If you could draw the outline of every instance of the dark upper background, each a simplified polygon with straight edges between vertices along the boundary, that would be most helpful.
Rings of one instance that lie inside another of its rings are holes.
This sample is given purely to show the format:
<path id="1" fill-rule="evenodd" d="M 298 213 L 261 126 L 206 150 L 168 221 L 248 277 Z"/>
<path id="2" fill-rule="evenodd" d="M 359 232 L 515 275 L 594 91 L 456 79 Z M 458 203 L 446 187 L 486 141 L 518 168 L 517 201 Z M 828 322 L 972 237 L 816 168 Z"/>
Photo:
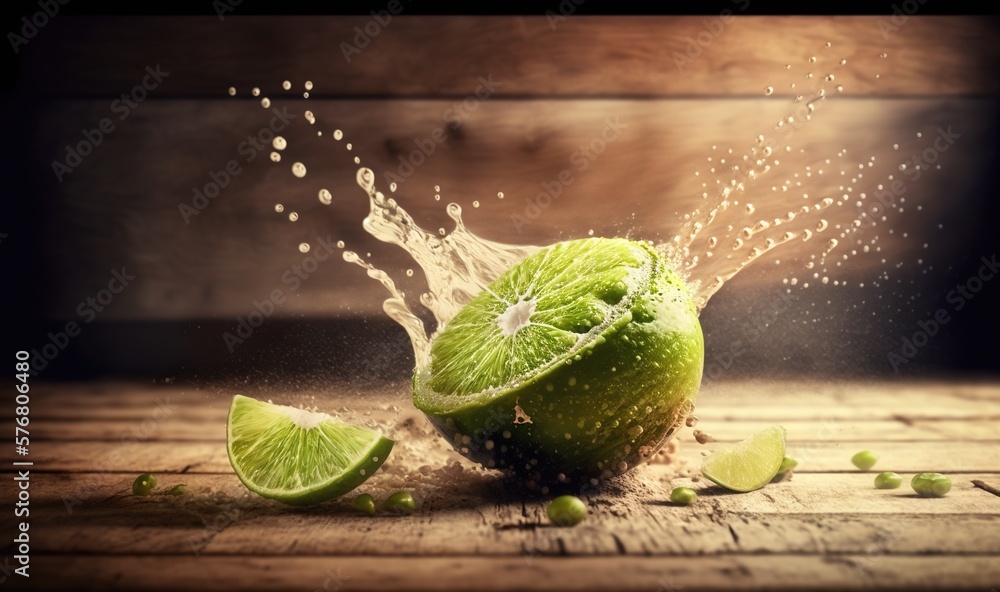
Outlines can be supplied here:
<path id="1" fill-rule="evenodd" d="M 425 228 L 452 227 L 442 205 L 453 200 L 464 205 L 468 226 L 494 241 L 541 244 L 594 233 L 667 240 L 699 200 L 713 145 L 741 152 L 791 106 L 790 76 L 806 73 L 808 56 L 817 55 L 816 75 L 834 71 L 845 90 L 817 111 L 816 119 L 790 140 L 806 155 L 789 154 L 781 179 L 845 150 L 860 163 L 870 155 L 889 166 L 920 153 L 941 126 L 963 135 L 926 176 L 907 185 L 908 206 L 880 241 L 881 253 L 851 258 L 822 286 L 803 267 L 816 243 L 776 251 L 726 284 L 702 314 L 709 364 L 722 362 L 735 341 L 744 345 L 723 376 L 892 376 L 887 355 L 939 308 L 947 308 L 952 318 L 901 370 L 899 376 L 996 374 L 1000 366 L 1000 282 L 988 283 L 962 311 L 954 311 L 945 294 L 977 271 L 979 258 L 997 253 L 997 189 L 998 21 L 984 17 L 911 17 L 894 29 L 879 28 L 879 17 L 630 17 L 570 17 L 553 25 L 544 17 L 436 17 L 397 15 L 348 63 L 341 51 L 372 18 L 242 16 L 238 9 L 224 17 L 87 17 L 58 15 L 18 50 L 5 89 L 5 213 L 0 215 L 0 251 L 6 288 L 5 331 L 17 349 L 40 349 L 70 320 L 83 329 L 40 374 L 53 378 L 105 375 L 264 378 L 278 382 L 315 374 L 363 381 L 407 375 L 412 361 L 405 335 L 381 313 L 382 287 L 339 259 L 325 261 L 232 356 L 221 337 L 276 287 L 290 292 L 282 273 L 305 258 L 295 247 L 318 236 L 344 240 L 397 278 L 410 295 L 418 293 L 420 273 L 406 279 L 407 255 L 362 233 L 366 201 L 354 182 L 355 164 L 329 137 L 332 129 L 343 129 L 362 162 L 382 175 L 438 128 L 448 128 L 446 138 L 402 186 L 396 196 Z M 279 166 L 266 161 L 266 152 L 247 164 L 237 146 L 268 123 L 251 86 L 300 115 L 286 135 L 293 142 Z M 233 158 L 243 170 L 187 225 L 177 209 Z M 60 183 L 51 166 L 107 116 L 116 128 Z M 567 168 L 577 179 L 529 225 L 518 231 L 510 216 L 525 214 L 525 202 Z M 137 278 L 88 324 L 76 309 L 123 267 Z M 601 133 L 609 116 L 630 125 L 585 171 L 576 170 L 572 153 Z M 157 65 L 170 74 L 120 121 L 113 102 Z M 481 76 L 501 84 L 453 130 L 445 113 L 475 91 Z M 757 199 L 758 210 L 786 210 L 788 195 Z M 800 278 L 788 304 L 775 295 L 784 277 Z M 700 33 L 704 47 L 679 69 L 674 53 L 685 53 Z M 294 159 L 308 163 L 310 173 L 300 181 L 288 173 Z M 295 224 L 273 210 L 278 201 L 302 216 Z M 334 194 L 330 207 L 315 198 L 321 186 Z M 316 84 L 307 102 L 300 99 L 305 80 Z M 303 110 L 316 112 L 317 127 L 304 124 Z M 838 193 L 832 186 L 816 185 L 814 196 Z M 884 270 L 891 278 L 872 284 Z"/>

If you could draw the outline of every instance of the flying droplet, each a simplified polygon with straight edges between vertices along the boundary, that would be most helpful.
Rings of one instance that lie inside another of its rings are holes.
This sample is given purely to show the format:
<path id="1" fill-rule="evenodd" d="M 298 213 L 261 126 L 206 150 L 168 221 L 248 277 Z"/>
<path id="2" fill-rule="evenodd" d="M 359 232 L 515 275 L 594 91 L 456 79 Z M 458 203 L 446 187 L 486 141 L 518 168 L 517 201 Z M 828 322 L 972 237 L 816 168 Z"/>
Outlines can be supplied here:
<path id="1" fill-rule="evenodd" d="M 284 211 L 284 207 L 283 205 L 279 203 L 280 204 L 276 204 L 274 208 L 276 212 L 280 213 Z"/>
<path id="2" fill-rule="evenodd" d="M 251 92 L 252 96 L 259 96 L 260 92 L 260 90 L 258 87 L 254 87 Z"/>
<path id="3" fill-rule="evenodd" d="M 480 206 L 480 202 L 478 201 L 473 201 L 472 205 L 473 205 L 474 208 L 479 208 Z"/>
<path id="4" fill-rule="evenodd" d="M 391 192 L 395 192 L 397 189 L 397 185 L 395 182 L 391 182 L 389 186 Z"/>
<path id="5" fill-rule="evenodd" d="M 270 154 L 270 159 L 274 162 L 278 162 L 282 159 L 280 153 L 272 151 Z"/>
<path id="6" fill-rule="evenodd" d="M 291 87 L 291 82 L 287 80 L 286 80 L 282 82 L 282 88 L 285 90 L 289 90 Z"/>
<path id="7" fill-rule="evenodd" d="M 310 81 L 306 81 L 304 84 L 304 88 L 307 90 L 312 90 L 313 88 L 313 83 Z"/>
<path id="8" fill-rule="evenodd" d="M 287 141 L 281 136 L 276 136 L 272 142 L 273 147 L 278 150 L 284 150 L 287 146 Z"/>
<path id="9" fill-rule="evenodd" d="M 299 244 L 299 251 L 303 253 L 307 253 L 310 249 L 310 244 L 304 242 Z"/>
<path id="10" fill-rule="evenodd" d="M 295 212 L 294 211 L 289 213 L 288 217 L 289 221 L 294 222 L 295 222 L 299 219 L 299 215 Z"/>
<path id="11" fill-rule="evenodd" d="M 502 192 L 498 192 L 497 196 L 499 200 L 500 199 L 504 199 L 504 193 Z"/>
<path id="12" fill-rule="evenodd" d="M 338 248 L 344 248 L 345 246 L 345 245 L 344 241 L 340 240 L 336 242 Z"/>
<path id="13" fill-rule="evenodd" d="M 773 86 L 769 86 L 765 87 L 764 92 L 765 95 L 769 95 L 773 94 L 774 90 Z"/>
<path id="14" fill-rule="evenodd" d="M 332 202 L 332 195 L 330 191 L 326 189 L 321 189 L 318 194 L 319 201 L 325 205 L 330 205 Z"/>
<path id="15" fill-rule="evenodd" d="M 338 129 L 333 132 L 333 137 L 334 139 L 339 141 L 343 138 L 343 134 L 342 130 Z"/>
<path id="16" fill-rule="evenodd" d="M 260 102 L 261 106 L 264 108 L 269 108 L 271 104 L 271 103 L 268 97 L 263 97 Z"/>
<path id="17" fill-rule="evenodd" d="M 292 171 L 293 175 L 299 178 L 306 176 L 307 170 L 304 164 L 300 162 L 297 162 L 292 165 Z"/>
<path id="18" fill-rule="evenodd" d="M 230 87 L 228 90 L 229 95 L 231 96 L 235 96 L 237 92 L 236 88 L 234 87 Z"/>

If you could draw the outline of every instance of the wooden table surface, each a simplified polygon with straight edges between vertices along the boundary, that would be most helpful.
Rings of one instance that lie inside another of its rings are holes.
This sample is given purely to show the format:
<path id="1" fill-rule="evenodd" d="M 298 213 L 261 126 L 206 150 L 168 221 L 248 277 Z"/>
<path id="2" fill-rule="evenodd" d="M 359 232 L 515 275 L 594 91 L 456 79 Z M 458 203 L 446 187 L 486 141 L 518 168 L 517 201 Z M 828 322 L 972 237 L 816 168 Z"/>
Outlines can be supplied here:
<path id="1" fill-rule="evenodd" d="M 548 526 L 544 511 L 545 499 L 468 464 L 430 432 L 424 419 L 409 404 L 406 384 L 386 384 L 361 394 L 349 387 L 297 390 L 286 402 L 308 403 L 381 428 L 397 440 L 397 448 L 378 475 L 361 487 L 379 497 L 406 486 L 418 498 L 419 510 L 411 516 L 364 516 L 352 510 L 349 497 L 309 508 L 292 508 L 249 494 L 233 473 L 225 450 L 225 418 L 233 388 L 211 385 L 104 382 L 33 385 L 31 409 L 30 581 L 6 573 L 16 589 L 75 590 L 464 590 L 609 589 L 624 590 L 926 588 L 995 590 L 1000 588 L 1000 383 L 895 383 L 716 382 L 704 388 L 698 403 L 698 427 L 724 443 L 779 422 L 788 429 L 789 453 L 802 461 L 792 478 L 746 494 L 729 494 L 697 477 L 701 454 L 717 444 L 698 445 L 687 428 L 680 434 L 675 452 L 586 497 L 591 513 L 583 524 L 572 529 Z M 849 457 L 867 448 L 881 456 L 876 469 L 899 471 L 905 482 L 899 490 L 875 490 L 872 472 L 858 472 Z M 917 498 L 908 486 L 909 476 L 920 471 L 940 471 L 952 477 L 953 491 L 941 499 Z M 181 482 L 189 488 L 184 496 L 132 497 L 129 484 L 144 470 L 157 474 L 162 491 Z M 690 485 L 699 491 L 698 503 L 679 508 L 666 502 L 671 486 Z M 2 525 L 8 569 L 13 563 L 14 517 L 5 509 Z M 9 462 L 5 465 L 0 499 L 11 508 L 16 495 Z M 5 434 L 13 432 L 13 403 L 1 411 Z"/>

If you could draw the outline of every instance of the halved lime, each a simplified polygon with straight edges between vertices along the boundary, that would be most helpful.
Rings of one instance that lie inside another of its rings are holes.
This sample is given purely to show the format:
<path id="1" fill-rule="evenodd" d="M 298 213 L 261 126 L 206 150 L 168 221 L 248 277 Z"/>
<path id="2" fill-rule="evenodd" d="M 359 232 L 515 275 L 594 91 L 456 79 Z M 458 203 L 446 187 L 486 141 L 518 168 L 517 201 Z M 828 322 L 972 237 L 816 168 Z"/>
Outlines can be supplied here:
<path id="1" fill-rule="evenodd" d="M 783 462 L 785 453 L 785 428 L 779 425 L 771 427 L 750 436 L 741 442 L 730 447 L 718 449 L 704 460 L 701 471 L 705 477 L 725 488 L 739 492 L 748 492 L 761 488 L 775 477 Z"/>
<path id="2" fill-rule="evenodd" d="M 227 448 L 230 461 L 239 479 L 252 491 L 264 497 L 295 505 L 318 503 L 347 493 L 371 477 L 387 457 L 393 446 L 392 441 L 369 429 L 344 423 L 324 413 L 264 402 L 236 394 L 230 408 L 227 426 Z"/>
<path id="3" fill-rule="evenodd" d="M 686 284 L 649 244 L 625 239 L 593 238 L 560 243 L 541 249 L 507 271 L 474 298 L 432 338 L 428 367 L 415 369 L 414 403 L 462 454 L 487 466 L 564 479 L 577 475 L 612 476 L 651 458 L 689 413 L 700 384 L 704 356 L 703 339 L 696 308 Z"/>

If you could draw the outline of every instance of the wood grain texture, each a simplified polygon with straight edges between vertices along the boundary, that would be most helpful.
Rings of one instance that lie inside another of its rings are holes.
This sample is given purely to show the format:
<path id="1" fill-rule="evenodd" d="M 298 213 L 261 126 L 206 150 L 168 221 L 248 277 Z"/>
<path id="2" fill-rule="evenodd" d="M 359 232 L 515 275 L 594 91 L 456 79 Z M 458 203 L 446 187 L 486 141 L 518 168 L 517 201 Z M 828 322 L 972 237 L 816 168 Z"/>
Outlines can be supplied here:
<path id="1" fill-rule="evenodd" d="M 381 28 L 368 17 L 246 17 L 231 13 L 221 22 L 216 17 L 138 18 L 58 18 L 23 52 L 30 83 L 40 92 L 70 96 L 91 95 L 114 97 L 140 83 L 145 66 L 159 64 L 171 74 L 156 92 L 159 97 L 218 95 L 232 84 L 245 93 L 252 86 L 289 79 L 300 89 L 306 79 L 317 83 L 314 93 L 357 96 L 466 96 L 473 92 L 477 77 L 491 75 L 502 84 L 500 94 L 532 97 L 757 95 L 791 63 L 798 78 L 807 72 L 809 56 L 817 56 L 818 76 L 834 71 L 850 93 L 867 96 L 988 94 L 997 91 L 998 48 L 992 19 L 985 17 L 910 17 L 898 27 L 885 17 L 740 17 L 723 20 L 716 16 L 571 17 L 552 26 L 546 17 L 408 17 L 405 10 Z M 341 44 L 355 44 L 355 27 L 378 32 L 361 52 L 345 60 Z M 847 59 L 846 67 L 836 68 L 840 59 Z"/>
<path id="2" fill-rule="evenodd" d="M 421 424 L 404 384 L 388 383 L 358 399 L 347 385 L 303 386 L 287 393 L 247 392 L 284 403 L 315 404 L 338 411 L 344 419 L 384 429 L 398 441 L 392 457 L 362 488 L 380 498 L 401 487 L 413 491 L 420 505 L 412 516 L 362 516 L 351 507 L 350 496 L 317 506 L 294 508 L 249 494 L 230 468 L 223 437 L 229 386 L 109 382 L 36 385 L 32 399 L 31 490 L 32 589 L 44 590 L 129 590 L 137 578 L 149 578 L 151 590 L 315 590 L 341 583 L 360 590 L 493 589 L 778 589 L 914 588 L 983 589 L 1000 576 L 1000 498 L 989 488 L 1000 484 L 1000 445 L 988 436 L 1000 420 L 1000 386 L 993 383 L 839 383 L 718 381 L 707 386 L 697 413 L 699 427 L 731 441 L 785 418 L 790 435 L 789 452 L 801 459 L 800 469 L 789 479 L 746 494 L 730 494 L 697 476 L 702 450 L 686 433 L 671 460 L 638 468 L 622 480 L 580 492 L 590 507 L 587 521 L 571 530 L 550 527 L 544 511 L 547 498 L 462 461 Z M 919 498 L 908 489 L 876 490 L 871 483 L 875 472 L 858 472 L 848 461 L 862 447 L 879 453 L 878 470 L 947 472 L 954 489 L 944 499 Z M 133 497 L 129 487 L 138 472 L 157 473 L 161 492 L 181 482 L 189 488 L 184 496 Z M 694 506 L 678 507 L 668 502 L 671 487 L 695 487 L 700 497 Z M 16 482 L 0 478 L 0 500 L 14 495 Z M 0 528 L 14 529 L 14 517 L 4 516 Z"/>
<path id="3" fill-rule="evenodd" d="M 388 192 L 387 172 L 398 175 L 397 200 L 429 231 L 454 228 L 443 207 L 452 200 L 464 206 L 467 227 L 486 238 L 508 243 L 542 244 L 594 234 L 666 241 L 681 229 L 682 216 L 708 204 L 702 193 L 715 196 L 758 134 L 772 135 L 778 146 L 791 146 L 772 171 L 763 175 L 739 197 L 757 208 L 753 217 L 734 211 L 722 216 L 714 232 L 720 243 L 717 259 L 745 256 L 730 249 L 744 225 L 781 216 L 828 195 L 838 201 L 828 209 L 800 217 L 791 227 L 815 228 L 825 218 L 831 239 L 858 216 L 861 193 L 873 196 L 901 164 L 930 147 L 941 129 L 953 129 L 962 138 L 939 158 L 943 166 L 905 183 L 906 199 L 922 208 L 892 215 L 893 233 L 868 231 L 865 242 L 879 234 L 878 249 L 853 257 L 849 266 L 835 268 L 834 281 L 869 282 L 885 267 L 880 260 L 903 260 L 920 248 L 903 233 L 934 241 L 937 218 L 961 208 L 973 218 L 981 202 L 970 191 L 989 162 L 994 131 L 992 102 L 966 99 L 853 99 L 836 96 L 819 105 L 812 120 L 788 134 L 773 124 L 799 107 L 785 99 L 522 101 L 491 99 L 479 105 L 455 131 L 446 121 L 452 101 L 292 101 L 286 105 L 293 118 L 282 134 L 291 143 L 278 164 L 267 161 L 267 150 L 246 152 L 245 138 L 267 126 L 271 114 L 251 100 L 145 102 L 60 184 L 49 166 L 110 112 L 102 100 L 45 103 L 31 148 L 45 192 L 52 195 L 45 256 L 52 266 L 44 309 L 51 318 L 80 320 L 79 307 L 123 268 L 137 278 L 100 313 L 100 321 L 245 317 L 277 289 L 285 296 L 274 316 L 354 317 L 380 315 L 385 290 L 359 269 L 340 260 L 339 239 L 391 273 L 412 299 L 426 288 L 419 268 L 411 279 L 402 272 L 415 264 L 403 250 L 380 243 L 361 229 L 368 202 L 355 182 L 354 154 L 377 172 L 380 188 Z M 819 239 L 782 246 L 774 252 L 784 265 L 760 265 L 733 280 L 732 291 L 770 292 L 826 245 Z M 196 189 L 203 190 L 232 161 L 241 171 L 196 215 L 182 216 L 180 205 L 192 206 Z M 415 152 L 423 163 L 407 178 L 399 160 Z M 934 256 L 946 259 L 960 244 L 936 241 Z M 310 171 L 304 179 L 294 178 L 289 167 L 298 160 Z M 316 196 L 323 187 L 333 192 L 333 204 L 325 207 Z M 330 136 L 333 128 L 344 128 L 345 142 L 335 142 Z M 416 150 L 419 142 L 435 146 L 429 157 Z M 318 124 L 308 125 L 302 114 L 311 108 Z M 573 182 L 562 187 L 555 181 L 566 171 Z M 301 241 L 313 246 L 307 255 L 297 251 Z M 442 144 L 432 141 L 435 131 L 445 130 Z M 441 201 L 434 200 L 434 185 L 441 185 Z M 297 223 L 287 220 L 291 210 L 300 214 Z M 850 194 L 843 185 L 854 177 Z"/>

